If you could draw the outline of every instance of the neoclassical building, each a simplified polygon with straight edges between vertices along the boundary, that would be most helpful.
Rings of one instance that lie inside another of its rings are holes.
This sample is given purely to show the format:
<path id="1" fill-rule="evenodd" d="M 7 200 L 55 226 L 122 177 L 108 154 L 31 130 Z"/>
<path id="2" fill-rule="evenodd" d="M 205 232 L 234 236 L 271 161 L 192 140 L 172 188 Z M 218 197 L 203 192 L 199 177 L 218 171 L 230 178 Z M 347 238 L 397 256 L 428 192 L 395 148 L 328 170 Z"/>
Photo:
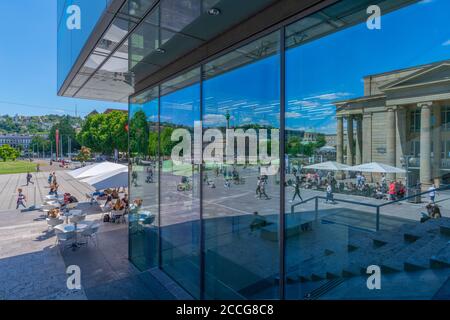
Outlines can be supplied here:
<path id="1" fill-rule="evenodd" d="M 410 183 L 420 182 L 425 189 L 433 182 L 439 184 L 442 176 L 450 171 L 450 60 L 368 76 L 364 77 L 364 96 L 350 100 L 334 102 L 337 108 L 337 132 L 336 145 L 338 162 L 353 165 L 372 162 L 379 162 L 398 167 L 405 167 L 405 161 L 408 161 Z"/>

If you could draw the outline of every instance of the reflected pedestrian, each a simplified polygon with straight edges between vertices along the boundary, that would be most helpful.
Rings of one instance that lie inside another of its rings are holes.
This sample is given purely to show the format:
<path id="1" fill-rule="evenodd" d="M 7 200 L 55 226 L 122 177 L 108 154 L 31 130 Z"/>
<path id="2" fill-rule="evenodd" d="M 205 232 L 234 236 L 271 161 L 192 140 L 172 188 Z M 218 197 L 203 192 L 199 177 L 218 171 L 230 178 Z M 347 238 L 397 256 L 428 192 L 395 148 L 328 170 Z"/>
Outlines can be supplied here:
<path id="1" fill-rule="evenodd" d="M 294 195 L 291 201 L 289 202 L 293 202 L 297 196 L 299 197 L 302 202 L 303 200 L 300 193 L 300 179 L 297 175 L 296 180 L 296 181 L 294 185 Z"/>
<path id="2" fill-rule="evenodd" d="M 332 187 L 330 183 L 328 183 L 326 189 L 326 202 L 327 204 L 330 200 L 332 204 L 333 202 L 334 204 L 334 198 L 333 191 Z"/>

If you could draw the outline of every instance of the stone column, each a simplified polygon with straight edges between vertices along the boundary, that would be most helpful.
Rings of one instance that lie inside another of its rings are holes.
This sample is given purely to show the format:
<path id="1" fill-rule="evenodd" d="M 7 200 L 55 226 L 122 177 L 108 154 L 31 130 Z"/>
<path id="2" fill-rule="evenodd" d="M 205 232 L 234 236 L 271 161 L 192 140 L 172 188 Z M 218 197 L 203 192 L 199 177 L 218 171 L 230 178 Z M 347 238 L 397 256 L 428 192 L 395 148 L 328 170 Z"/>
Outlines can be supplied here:
<path id="1" fill-rule="evenodd" d="M 402 168 L 403 164 L 402 160 L 405 154 L 407 154 L 406 129 L 406 109 L 403 107 L 398 107 L 396 111 L 396 167 Z M 405 174 L 397 174 L 397 179 L 401 178 L 403 179 L 407 178 Z"/>
<path id="2" fill-rule="evenodd" d="M 442 123 L 441 114 L 441 105 L 437 105 L 433 107 L 434 118 L 435 120 L 433 128 L 433 157 L 434 155 L 433 164 L 433 171 L 432 169 L 433 174 L 434 182 L 438 188 L 439 187 L 442 174 L 441 169 L 441 157 L 442 149 L 441 140 L 442 142 L 441 135 L 441 127 Z"/>
<path id="3" fill-rule="evenodd" d="M 335 160 L 339 163 L 344 163 L 344 133 L 343 120 L 343 116 L 337 116 L 337 126 L 336 147 L 336 153 L 337 159 Z"/>
<path id="4" fill-rule="evenodd" d="M 353 115 L 349 115 L 347 118 L 347 165 L 352 166 L 354 165 L 353 158 L 353 154 L 354 154 L 353 150 L 354 138 L 353 119 Z"/>
<path id="5" fill-rule="evenodd" d="M 431 172 L 431 112 L 432 102 L 426 102 L 422 103 L 419 103 L 418 106 L 421 110 L 421 117 L 420 140 L 420 181 L 423 190 L 427 190 L 431 184 L 432 175 Z"/>
<path id="6" fill-rule="evenodd" d="M 386 115 L 386 164 L 392 166 L 396 166 L 396 125 L 395 112 L 393 107 L 388 107 Z M 390 174 L 387 176 L 389 180 L 395 180 L 395 174 Z"/>
<path id="7" fill-rule="evenodd" d="M 370 113 L 365 113 L 363 116 L 362 124 L 363 130 L 362 128 L 363 138 L 362 159 L 363 163 L 368 163 L 372 162 L 372 114 Z"/>
<path id="8" fill-rule="evenodd" d="M 356 118 L 356 144 L 355 161 L 356 165 L 358 165 L 362 164 L 362 153 L 363 143 L 362 139 L 363 137 L 362 120 L 361 116 L 358 115 Z"/>

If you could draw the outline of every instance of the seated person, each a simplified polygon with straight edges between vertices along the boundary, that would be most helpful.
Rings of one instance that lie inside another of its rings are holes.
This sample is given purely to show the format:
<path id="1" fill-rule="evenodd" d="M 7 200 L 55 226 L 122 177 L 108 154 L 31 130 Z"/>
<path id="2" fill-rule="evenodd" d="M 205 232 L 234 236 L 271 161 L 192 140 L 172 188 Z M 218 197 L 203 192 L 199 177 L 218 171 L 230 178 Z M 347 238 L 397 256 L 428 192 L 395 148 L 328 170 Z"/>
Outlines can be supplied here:
<path id="1" fill-rule="evenodd" d="M 125 208 L 127 208 L 129 204 L 129 201 L 128 196 L 126 193 L 122 199 L 122 203 Z"/>
<path id="2" fill-rule="evenodd" d="M 250 229 L 252 232 L 256 229 L 270 225 L 271 223 L 266 221 L 265 217 L 263 217 L 259 216 L 258 212 L 254 212 L 254 214 L 255 218 L 253 220 L 250 225 Z"/>
<path id="3" fill-rule="evenodd" d="M 400 184 L 397 193 L 398 198 L 404 198 L 406 193 L 406 190 L 404 185 L 402 184 Z"/>
<path id="4" fill-rule="evenodd" d="M 378 186 L 375 190 L 375 196 L 374 194 L 375 199 L 377 199 L 382 200 L 384 197 L 384 193 L 382 191 L 381 186 Z"/>
<path id="5" fill-rule="evenodd" d="M 106 199 L 106 201 L 105 206 L 110 203 L 112 203 L 112 201 L 113 199 L 111 194 L 107 194 Z"/>
<path id="6" fill-rule="evenodd" d="M 116 189 L 112 191 L 112 195 L 111 193 L 113 199 L 119 199 L 119 194 L 117 190 Z"/>
<path id="7" fill-rule="evenodd" d="M 120 199 L 117 199 L 117 200 L 114 205 L 113 208 L 113 210 L 118 211 L 123 210 L 125 208 L 123 204 Z"/>
<path id="8" fill-rule="evenodd" d="M 48 217 L 51 218 L 55 219 L 60 217 L 60 210 L 57 208 L 53 208 L 55 209 L 51 209 L 48 213 Z"/>

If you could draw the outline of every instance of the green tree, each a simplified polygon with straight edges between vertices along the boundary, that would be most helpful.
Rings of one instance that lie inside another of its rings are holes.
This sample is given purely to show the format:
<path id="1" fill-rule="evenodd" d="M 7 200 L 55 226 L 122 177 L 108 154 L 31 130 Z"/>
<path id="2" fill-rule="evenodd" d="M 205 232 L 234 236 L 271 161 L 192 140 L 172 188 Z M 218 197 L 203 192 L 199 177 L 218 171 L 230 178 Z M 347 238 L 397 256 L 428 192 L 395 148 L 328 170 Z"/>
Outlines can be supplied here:
<path id="1" fill-rule="evenodd" d="M 126 128 L 128 117 L 126 113 L 118 111 L 114 111 L 106 115 L 105 119 L 106 123 L 107 135 L 107 147 L 111 151 L 107 154 L 111 154 L 116 149 L 121 152 L 127 152 L 128 146 L 128 136 Z"/>
<path id="2" fill-rule="evenodd" d="M 127 114 L 119 111 L 115 111 L 108 114 L 97 114 L 89 116 L 83 125 L 81 130 L 77 136 L 78 140 L 85 146 L 89 147 L 94 151 L 109 155 L 113 154 L 115 149 L 122 152 L 126 152 L 128 145 L 128 137 L 126 129 L 127 121 Z"/>
<path id="3" fill-rule="evenodd" d="M 139 155 L 143 155 L 144 156 L 148 154 L 150 148 L 149 131 L 149 127 L 147 121 L 145 112 L 142 110 L 138 110 L 133 116 L 130 120 L 130 151 Z"/>
<path id="4" fill-rule="evenodd" d="M 103 152 L 104 146 L 106 142 L 106 138 L 103 132 L 104 130 L 103 125 L 104 127 L 105 118 L 103 114 L 96 114 L 88 117 L 82 127 L 81 131 L 78 133 L 77 138 L 81 144 L 90 148 L 96 152 Z"/>
<path id="5" fill-rule="evenodd" d="M 170 156 L 173 148 L 178 142 L 172 142 L 171 139 L 172 134 L 175 129 L 176 128 L 166 126 L 161 130 L 160 137 L 160 151 L 162 156 Z"/>
<path id="6" fill-rule="evenodd" d="M 77 160 L 80 161 L 88 161 L 91 157 L 91 149 L 87 147 L 83 146 L 82 146 L 80 150 L 78 155 L 77 156 Z"/>
<path id="7" fill-rule="evenodd" d="M 318 134 L 316 143 L 314 144 L 316 144 L 316 148 L 321 148 L 327 144 L 326 139 L 324 134 Z"/>
<path id="8" fill-rule="evenodd" d="M 0 147 L 0 157 L 5 163 L 7 160 L 11 160 L 15 161 L 20 155 L 20 152 L 9 145 L 4 145 Z"/>
<path id="9" fill-rule="evenodd" d="M 301 141 L 300 137 L 295 137 L 295 136 L 289 138 L 287 144 L 287 153 L 291 156 L 296 156 L 296 155 L 301 153 Z"/>

